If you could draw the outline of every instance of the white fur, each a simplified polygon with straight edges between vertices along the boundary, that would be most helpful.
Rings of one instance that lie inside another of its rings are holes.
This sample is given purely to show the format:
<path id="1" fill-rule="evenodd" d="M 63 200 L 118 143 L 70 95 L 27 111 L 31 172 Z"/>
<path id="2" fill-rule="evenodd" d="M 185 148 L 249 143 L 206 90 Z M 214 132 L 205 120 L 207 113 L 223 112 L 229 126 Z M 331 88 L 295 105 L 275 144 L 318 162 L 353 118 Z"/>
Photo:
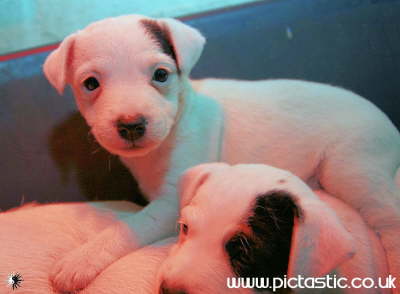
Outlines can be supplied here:
<path id="1" fill-rule="evenodd" d="M 114 225 L 118 222 L 118 218 L 125 218 L 127 211 L 131 214 L 136 212 L 137 208 L 126 202 L 122 202 L 118 205 L 110 207 L 109 203 L 105 205 L 92 205 L 87 203 L 75 204 L 26 205 L 21 208 L 5 212 L 0 214 L 0 293 L 5 294 L 17 293 L 30 294 L 52 294 L 61 293 L 53 289 L 49 276 L 49 271 L 54 262 L 66 253 L 82 245 L 101 231 L 107 226 Z M 169 246 L 160 243 L 150 245 L 129 254 L 114 263 L 104 271 L 84 290 L 76 293 L 87 294 L 113 294 L 119 293 L 148 294 L 153 293 L 156 273 L 161 263 L 165 259 Z M 20 273 L 23 279 L 19 288 L 14 290 L 6 284 L 7 276 L 14 271 Z M 170 244 L 174 240 L 166 240 L 165 244 Z M 97 259 L 93 258 L 89 263 L 95 263 Z M 87 268 L 88 273 L 91 268 Z"/>
<path id="2" fill-rule="evenodd" d="M 80 110 L 98 141 L 111 152 L 118 155 L 137 179 L 142 190 L 153 202 L 142 211 L 127 219 L 136 236 L 137 244 L 126 243 L 123 247 L 135 248 L 172 234 L 178 212 L 176 181 L 185 169 L 201 163 L 219 161 L 230 163 L 266 163 L 292 172 L 308 183 L 318 184 L 326 191 L 356 208 L 372 229 L 380 234 L 387 256 L 391 273 L 400 277 L 400 193 L 394 178 L 400 164 L 400 137 L 398 131 L 384 114 L 368 101 L 346 90 L 310 82 L 285 80 L 261 81 L 207 80 L 191 82 L 187 76 L 202 50 L 204 39 L 199 32 L 177 21 L 161 19 L 156 21 L 170 31 L 181 74 L 170 56 L 164 55 L 139 22 L 147 17 L 135 15 L 108 19 L 93 24 L 68 38 L 46 60 L 44 71 L 51 83 L 60 91 L 69 83 L 72 87 Z M 110 226 L 89 245 L 68 254 L 55 265 L 51 276 L 58 289 L 73 290 L 71 275 L 78 275 L 88 284 L 93 277 L 84 274 L 87 264 L 74 260 L 81 256 L 97 255 L 99 267 L 94 272 L 98 273 L 110 263 L 111 258 L 97 254 L 96 247 L 105 243 L 116 233 Z M 122 117 L 134 118 L 138 115 L 145 115 L 149 121 L 147 134 L 132 146 L 120 138 L 115 127 L 115 121 Z M 153 72 L 158 66 L 170 70 L 170 78 L 163 85 L 152 82 Z M 81 83 L 89 76 L 96 76 L 102 87 L 92 92 L 85 91 Z M 112 254 L 115 259 L 124 254 L 116 248 Z"/>
<path id="3" fill-rule="evenodd" d="M 264 165 L 242 165 L 230 166 L 220 163 L 202 165 L 192 168 L 184 175 L 181 185 L 181 214 L 180 221 L 188 226 L 188 234 L 181 233 L 178 242 L 172 246 L 170 254 L 164 262 L 158 274 L 158 286 L 162 281 L 171 289 L 186 289 L 190 294 L 211 293 L 223 293 L 226 289 L 226 278 L 234 276 L 228 256 L 224 249 L 224 245 L 238 230 L 245 231 L 249 229 L 242 223 L 249 216 L 256 197 L 275 190 L 286 191 L 293 195 L 296 204 L 302 211 L 303 215 L 301 220 L 296 219 L 293 231 L 288 273 L 288 277 L 320 277 L 330 273 L 340 277 L 346 277 L 350 283 L 351 278 L 371 278 L 377 282 L 379 277 L 387 278 L 388 272 L 384 250 L 377 236 L 370 230 L 357 212 L 343 202 L 318 190 L 315 194 L 298 178 L 285 171 Z M 391 289 L 348 289 L 343 293 L 391 293 Z M 248 293 L 247 289 L 231 289 L 232 293 Z M 314 293 L 315 290 L 307 289 L 303 293 Z M 320 289 L 325 294 L 328 289 Z M 265 267 L 273 266 L 265 263 Z M 213 269 L 214 274 L 208 274 Z M 337 294 L 341 289 L 335 289 Z"/>

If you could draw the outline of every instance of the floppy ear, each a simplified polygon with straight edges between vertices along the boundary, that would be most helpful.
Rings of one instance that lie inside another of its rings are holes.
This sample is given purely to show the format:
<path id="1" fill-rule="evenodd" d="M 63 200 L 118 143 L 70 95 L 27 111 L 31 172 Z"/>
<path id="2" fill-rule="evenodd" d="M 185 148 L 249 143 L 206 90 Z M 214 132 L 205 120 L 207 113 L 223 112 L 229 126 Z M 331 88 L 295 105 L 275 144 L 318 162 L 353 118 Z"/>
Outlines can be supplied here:
<path id="1" fill-rule="evenodd" d="M 166 28 L 170 35 L 170 40 L 174 49 L 176 55 L 178 66 L 181 72 L 188 75 L 195 64 L 198 60 L 202 52 L 205 43 L 205 39 L 199 31 L 187 25 L 180 21 L 170 18 L 164 18 L 157 20 L 164 28 Z"/>
<path id="2" fill-rule="evenodd" d="M 245 236 L 236 236 L 229 241 L 226 246 L 234 272 L 239 276 L 246 277 L 256 277 L 260 276 L 272 278 L 286 275 L 290 278 L 300 275 L 305 278 L 323 276 L 329 273 L 342 263 L 353 255 L 353 241 L 350 235 L 344 228 L 332 210 L 321 201 L 315 195 L 309 188 L 303 189 L 296 189 L 302 187 L 295 187 L 296 191 L 302 193 L 301 198 L 285 190 L 272 190 L 257 197 L 247 222 L 252 233 L 245 238 L 246 242 L 239 240 Z M 236 249 L 244 246 L 248 247 L 241 250 Z M 243 254 L 237 254 L 239 250 Z"/>
<path id="3" fill-rule="evenodd" d="M 352 257 L 353 253 L 352 238 L 342 225 L 333 211 L 327 206 L 306 186 L 302 187 L 296 185 L 293 190 L 302 193 L 301 197 L 285 190 L 272 190 L 257 197 L 247 222 L 252 232 L 245 242 L 235 242 L 239 244 L 249 244 L 247 249 L 241 251 L 246 252 L 246 258 L 231 257 L 231 263 L 236 274 L 242 277 L 267 277 L 271 278 L 284 276 L 293 277 L 301 276 L 305 278 L 325 276 L 346 260 Z M 230 243 L 230 247 L 234 246 Z"/>
<path id="4" fill-rule="evenodd" d="M 72 60 L 72 50 L 76 34 L 76 32 L 63 40 L 58 48 L 55 50 L 47 57 L 43 66 L 43 70 L 46 77 L 52 86 L 57 90 L 60 95 L 62 94 L 66 84 L 67 80 L 68 72 L 68 68 Z"/>
<path id="5" fill-rule="evenodd" d="M 180 198 L 180 209 L 181 209 L 190 203 L 196 192 L 201 185 L 205 182 L 212 172 L 219 168 L 224 167 L 229 165 L 222 163 L 207 163 L 205 164 L 201 164 L 188 169 L 184 172 L 179 181 L 178 187 L 178 191 Z"/>
<path id="6" fill-rule="evenodd" d="M 300 212 L 299 216 L 294 218 L 294 222 L 288 268 L 288 276 L 293 277 L 300 275 L 304 277 L 318 277 L 328 274 L 342 263 L 352 257 L 354 253 L 353 239 L 349 232 L 345 229 L 341 222 L 332 209 L 319 199 L 315 194 L 310 191 L 309 197 L 298 197 L 295 195 L 291 196 L 297 208 Z"/>

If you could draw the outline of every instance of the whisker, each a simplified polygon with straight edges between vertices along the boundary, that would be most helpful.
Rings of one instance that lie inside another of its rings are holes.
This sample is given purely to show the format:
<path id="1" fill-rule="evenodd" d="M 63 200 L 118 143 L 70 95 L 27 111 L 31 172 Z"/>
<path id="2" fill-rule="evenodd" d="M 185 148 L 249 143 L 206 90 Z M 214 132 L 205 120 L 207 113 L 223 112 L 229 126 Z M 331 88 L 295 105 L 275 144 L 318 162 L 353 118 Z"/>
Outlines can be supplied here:
<path id="1" fill-rule="evenodd" d="M 94 154 L 100 151 L 101 149 L 100 145 L 99 147 L 98 147 L 91 152 L 91 154 Z"/>
<path id="2" fill-rule="evenodd" d="M 23 194 L 20 202 L 20 206 L 22 206 L 25 202 L 25 195 Z"/>

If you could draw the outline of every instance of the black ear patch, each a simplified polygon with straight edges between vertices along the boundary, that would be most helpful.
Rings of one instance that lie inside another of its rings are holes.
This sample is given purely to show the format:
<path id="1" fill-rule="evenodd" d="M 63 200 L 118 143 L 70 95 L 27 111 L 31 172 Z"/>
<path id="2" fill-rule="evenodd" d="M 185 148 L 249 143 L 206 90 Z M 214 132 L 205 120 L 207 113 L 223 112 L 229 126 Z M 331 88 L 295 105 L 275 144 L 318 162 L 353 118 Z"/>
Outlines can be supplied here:
<path id="1" fill-rule="evenodd" d="M 145 30 L 151 37 L 160 47 L 162 51 L 163 52 L 169 56 L 171 56 L 177 65 L 177 59 L 175 51 L 168 28 L 163 28 L 157 21 L 149 19 L 143 19 L 140 21 L 143 26 Z"/>
<path id="2" fill-rule="evenodd" d="M 292 234 L 294 221 L 294 217 L 300 217 L 301 213 L 290 194 L 285 191 L 272 191 L 257 197 L 249 217 L 247 223 L 252 232 L 251 236 L 240 231 L 232 237 L 225 245 L 225 249 L 229 256 L 231 265 L 233 270 L 238 277 L 263 277 L 267 278 L 282 277 L 287 274 Z"/>

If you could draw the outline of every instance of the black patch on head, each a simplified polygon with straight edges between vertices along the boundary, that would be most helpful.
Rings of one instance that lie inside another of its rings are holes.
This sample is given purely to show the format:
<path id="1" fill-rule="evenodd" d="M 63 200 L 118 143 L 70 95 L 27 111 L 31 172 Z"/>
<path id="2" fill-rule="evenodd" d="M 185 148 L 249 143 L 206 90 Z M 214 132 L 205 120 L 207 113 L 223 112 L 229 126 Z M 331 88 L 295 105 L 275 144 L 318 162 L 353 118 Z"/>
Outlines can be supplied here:
<path id="1" fill-rule="evenodd" d="M 163 53 L 167 54 L 167 55 L 172 57 L 176 64 L 177 64 L 177 59 L 174 47 L 173 47 L 170 33 L 167 27 L 162 28 L 160 25 L 157 21 L 148 19 L 143 19 L 140 21 L 144 28 L 147 33 L 150 34 L 151 38 L 159 45 Z"/>
<path id="2" fill-rule="evenodd" d="M 294 217 L 300 217 L 301 212 L 296 205 L 293 199 L 289 193 L 285 191 L 272 191 L 268 193 L 258 196 L 252 209 L 252 212 L 247 221 L 248 225 L 252 232 L 251 236 L 240 231 L 236 234 L 225 244 L 225 248 L 230 258 L 230 263 L 235 274 L 239 277 L 264 277 L 268 278 L 279 277 L 283 278 L 287 274 L 293 227 L 294 221 Z"/>

